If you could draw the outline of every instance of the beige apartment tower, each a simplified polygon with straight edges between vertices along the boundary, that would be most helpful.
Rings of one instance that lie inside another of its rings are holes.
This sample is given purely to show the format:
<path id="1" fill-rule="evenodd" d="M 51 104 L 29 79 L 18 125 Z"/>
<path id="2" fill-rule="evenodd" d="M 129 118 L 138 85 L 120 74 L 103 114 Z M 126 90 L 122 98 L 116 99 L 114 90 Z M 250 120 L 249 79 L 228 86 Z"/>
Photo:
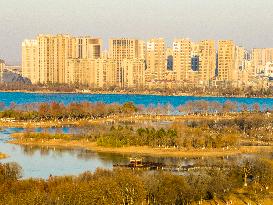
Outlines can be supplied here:
<path id="1" fill-rule="evenodd" d="M 216 62 L 216 53 L 215 42 L 212 40 L 203 40 L 197 43 L 192 42 L 191 40 L 186 38 L 187 39 L 175 39 L 173 45 L 173 64 L 174 70 L 176 74 L 176 80 L 178 84 L 186 84 L 184 83 L 207 85 L 213 80 L 215 76 Z"/>
<path id="2" fill-rule="evenodd" d="M 113 88 L 118 86 L 116 79 L 117 79 L 116 75 L 117 65 L 116 61 L 112 59 L 97 59 L 96 62 L 96 86 L 99 88 L 109 88 L 113 87 Z"/>
<path id="3" fill-rule="evenodd" d="M 261 72 L 264 68 L 267 62 L 273 62 L 273 48 L 254 48 L 252 51 L 252 59 L 253 65 L 255 68 L 255 72 L 256 74 Z"/>
<path id="4" fill-rule="evenodd" d="M 83 59 L 97 59 L 101 57 L 102 53 L 102 41 L 100 38 L 86 37 L 78 37 L 80 38 L 76 38 L 76 58 Z"/>
<path id="5" fill-rule="evenodd" d="M 123 62 L 122 66 L 124 70 L 124 73 L 123 84 L 125 88 L 137 88 L 139 89 L 144 87 L 145 81 L 145 61 L 144 59 L 140 59 L 136 58 L 134 59 L 125 59 Z"/>
<path id="6" fill-rule="evenodd" d="M 192 46 L 192 42 L 189 40 L 191 39 L 175 39 L 173 43 L 173 69 L 176 74 L 176 76 L 175 78 L 178 84 L 182 84 L 188 80 L 189 80 L 189 72 L 191 72 L 191 64 Z"/>
<path id="7" fill-rule="evenodd" d="M 22 76 L 28 78 L 34 84 L 38 83 L 39 81 L 39 69 L 38 48 L 38 44 L 37 40 L 24 40 L 22 43 Z"/>
<path id="8" fill-rule="evenodd" d="M 115 60 L 117 64 L 116 77 L 117 82 L 121 88 L 122 86 L 123 88 L 124 76 L 124 70 L 122 66 L 123 61 L 126 59 L 132 59 L 139 58 L 143 56 L 144 56 L 145 51 L 143 50 L 144 48 L 143 41 L 141 41 L 134 39 L 121 38 L 119 39 L 110 39 L 109 42 L 109 58 Z"/>
<path id="9" fill-rule="evenodd" d="M 165 42 L 163 38 L 154 38 L 149 40 L 148 39 L 146 50 L 146 65 L 147 67 L 145 75 L 146 82 L 157 81 L 161 81 L 166 79 L 167 68 L 166 53 L 166 49 Z"/>
<path id="10" fill-rule="evenodd" d="M 239 46 L 235 46 L 235 73 L 234 71 L 233 81 L 234 81 L 238 84 L 236 85 L 242 84 L 238 81 L 242 82 L 246 80 L 247 73 L 246 75 L 247 70 L 245 68 L 246 52 L 245 48 Z"/>
<path id="11" fill-rule="evenodd" d="M 231 40 L 222 40 L 218 41 L 218 80 L 228 82 L 228 81 L 232 81 L 234 80 L 235 72 L 235 50 L 236 48 L 234 42 Z"/>
<path id="12" fill-rule="evenodd" d="M 37 38 L 38 45 L 39 73 L 39 83 L 66 83 L 66 69 L 65 64 L 66 66 L 66 60 L 70 58 L 75 58 L 76 54 L 75 38 L 68 35 L 39 35 Z"/>
<path id="13" fill-rule="evenodd" d="M 215 41 L 213 40 L 203 40 L 198 43 L 198 52 L 197 54 L 199 62 L 198 63 L 198 76 L 197 78 L 199 82 L 197 83 L 205 85 L 209 85 L 212 80 L 214 80 L 215 75 L 216 63 L 216 54 Z"/>
<path id="14" fill-rule="evenodd" d="M 68 59 L 66 62 L 67 71 L 66 76 L 67 83 L 71 85 L 84 85 L 91 88 L 104 88 L 113 86 L 117 86 L 116 81 L 116 73 L 117 65 L 116 61 L 115 61 L 111 59 L 104 59 L 98 58 L 100 59 Z"/>
<path id="15" fill-rule="evenodd" d="M 72 85 L 86 85 L 87 83 L 85 77 L 86 79 L 86 67 L 90 66 L 88 59 L 78 59 L 74 58 L 72 59 L 67 59 L 66 62 L 66 83 Z"/>

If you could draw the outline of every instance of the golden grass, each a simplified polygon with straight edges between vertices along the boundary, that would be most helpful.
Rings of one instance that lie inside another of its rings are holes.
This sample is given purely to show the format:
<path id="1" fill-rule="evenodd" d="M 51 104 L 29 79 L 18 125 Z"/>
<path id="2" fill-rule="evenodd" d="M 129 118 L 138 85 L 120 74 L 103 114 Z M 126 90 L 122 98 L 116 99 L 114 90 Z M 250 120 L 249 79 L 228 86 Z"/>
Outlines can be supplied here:
<path id="1" fill-rule="evenodd" d="M 6 158 L 8 156 L 2 153 L 0 153 L 0 159 Z"/>
<path id="2" fill-rule="evenodd" d="M 37 122 L 31 121 L 5 121 L 4 119 L 0 119 L 0 127 L 13 127 L 32 128 L 41 127 L 43 128 L 55 126 L 53 127 L 61 127 L 67 125 L 82 126 L 90 124 L 97 124 L 106 122 L 131 121 L 137 122 L 148 121 L 167 121 L 176 122 L 188 120 L 217 119 L 217 120 L 222 119 L 232 119 L 237 115 L 227 116 L 215 116 L 211 115 L 205 116 L 191 116 L 193 115 L 185 116 L 176 116 L 148 115 L 137 115 L 133 116 L 114 116 L 106 118 L 101 118 L 90 120 L 66 120 L 60 121 L 62 120 L 53 121 L 55 120 L 47 121 L 41 121 Z"/>
<path id="3" fill-rule="evenodd" d="M 146 156 L 157 156 L 180 157 L 200 157 L 204 156 L 208 157 L 223 156 L 228 156 L 246 153 L 271 152 L 273 148 L 272 146 L 254 146 L 226 149 L 191 149 L 190 150 L 184 149 L 179 150 L 175 148 L 154 148 L 146 146 L 141 146 L 119 147 L 105 147 L 99 146 L 94 142 L 90 142 L 87 140 L 75 140 L 53 139 L 37 139 L 23 138 L 23 133 L 17 133 L 12 135 L 13 139 L 10 143 L 22 145 L 43 146 L 66 148 L 72 149 L 77 147 L 83 148 L 94 151 L 108 153 L 130 154 L 134 154 Z"/>

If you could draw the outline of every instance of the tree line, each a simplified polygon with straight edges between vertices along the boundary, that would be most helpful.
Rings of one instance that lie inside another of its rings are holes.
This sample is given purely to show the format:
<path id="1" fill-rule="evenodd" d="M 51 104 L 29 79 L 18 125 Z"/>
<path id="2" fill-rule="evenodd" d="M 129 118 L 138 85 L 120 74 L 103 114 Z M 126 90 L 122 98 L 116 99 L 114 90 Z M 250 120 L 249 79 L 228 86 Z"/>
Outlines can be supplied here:
<path id="1" fill-rule="evenodd" d="M 109 104 L 98 102 L 94 103 L 86 102 L 78 102 L 80 103 L 73 102 L 66 105 L 62 103 L 54 102 L 49 103 L 44 103 L 20 105 L 16 105 L 15 103 L 11 103 L 7 109 L 3 103 L 0 103 L 0 118 L 13 118 L 17 120 L 50 120 L 73 119 L 92 119 L 105 117 L 113 115 L 124 114 L 128 114 L 133 113 L 137 111 L 137 107 L 133 103 L 129 102 L 122 104 L 117 104 L 115 103 Z"/>
<path id="2" fill-rule="evenodd" d="M 214 101 L 198 100 L 196 101 L 191 101 L 187 102 L 184 104 L 179 106 L 178 109 L 180 113 L 189 114 L 221 114 L 230 113 L 243 112 L 241 113 L 248 112 L 268 112 L 272 111 L 272 105 L 268 105 L 264 104 L 262 106 L 258 103 L 251 104 L 249 105 L 245 103 L 242 103 L 238 104 L 237 102 L 233 102 L 229 100 L 228 100 L 223 103 L 222 104 Z"/>
<path id="3" fill-rule="evenodd" d="M 182 129 L 166 129 L 162 128 L 158 129 L 152 128 L 140 128 L 134 129 L 133 127 L 123 126 L 113 126 L 109 129 L 101 130 L 97 133 L 90 132 L 83 134 L 61 134 L 39 133 L 27 132 L 23 133 L 22 140 L 27 140 L 29 139 L 36 140 L 34 139 L 41 140 L 61 139 L 69 141 L 74 140 L 88 140 L 88 142 L 96 142 L 98 146 L 109 147 L 119 147 L 140 146 L 144 146 L 165 148 L 188 149 L 214 148 L 233 147 L 237 147 L 240 145 L 241 135 L 237 133 L 232 131 L 224 132 L 225 131 L 218 132 L 210 130 L 206 128 L 194 128 L 186 127 Z"/>
<path id="4" fill-rule="evenodd" d="M 181 115 L 221 115 L 231 113 L 245 113 L 272 112 L 272 106 L 265 104 L 261 106 L 257 103 L 249 105 L 243 103 L 239 105 L 237 102 L 227 101 L 222 103 L 211 101 L 199 100 L 197 101 L 190 101 L 175 108 L 170 104 L 160 105 L 162 104 L 155 105 L 151 104 L 147 106 L 137 105 L 131 102 L 127 102 L 123 104 L 114 103 L 110 104 L 99 102 L 92 103 L 88 102 L 73 102 L 66 105 L 58 102 L 42 103 L 35 103 L 20 105 L 12 102 L 9 106 L 5 106 L 5 104 L 0 102 L 0 118 L 13 118 L 17 120 L 49 120 L 72 119 L 90 119 L 99 118 L 116 115 L 131 115 L 135 114 L 152 115 L 172 115 L 178 111 L 179 111 Z"/>
<path id="5" fill-rule="evenodd" d="M 190 171 L 185 175 L 179 175 L 168 172 L 148 172 L 144 171 L 120 169 L 108 170 L 97 169 L 94 173 L 88 172 L 83 173 L 78 176 L 70 176 L 56 177 L 50 176 L 47 180 L 41 179 L 20 179 L 21 175 L 21 170 L 20 166 L 14 163 L 0 164 L 0 204 L 22 204 L 26 205 L 47 204 L 82 204 L 116 204 L 127 205 L 131 204 L 166 205 L 200 204 L 202 201 L 227 203 L 235 198 L 239 199 L 243 197 L 260 204 L 266 198 L 273 200 L 271 193 L 273 182 L 273 165 L 272 160 L 263 158 L 257 158 L 252 160 L 244 160 L 239 164 L 231 162 L 210 160 L 202 162 L 203 169 Z"/>
<path id="6" fill-rule="evenodd" d="M 119 147 L 126 146 L 141 146 L 158 147 L 165 148 L 188 149 L 213 148 L 220 148 L 229 146 L 231 147 L 235 147 L 239 146 L 240 135 L 238 132 L 230 130 L 228 132 L 223 130 L 219 132 L 214 130 L 203 127 L 198 127 L 194 128 L 187 126 L 180 125 L 178 126 L 174 125 L 173 128 L 166 129 L 164 128 L 157 129 L 153 128 L 144 128 L 142 127 L 135 129 L 133 127 L 121 126 L 113 127 L 107 132 L 101 133 L 95 137 L 97 144 L 101 146 Z"/>

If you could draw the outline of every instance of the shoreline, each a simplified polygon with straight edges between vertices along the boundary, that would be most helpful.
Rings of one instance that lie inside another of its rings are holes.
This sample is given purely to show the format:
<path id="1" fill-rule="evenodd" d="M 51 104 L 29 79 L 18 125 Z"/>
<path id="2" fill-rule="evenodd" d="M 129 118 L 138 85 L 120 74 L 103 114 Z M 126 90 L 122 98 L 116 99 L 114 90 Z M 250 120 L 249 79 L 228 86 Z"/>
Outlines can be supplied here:
<path id="1" fill-rule="evenodd" d="M 273 96 L 269 96 L 261 97 L 254 96 L 236 95 L 232 96 L 226 95 L 228 96 L 220 95 L 213 95 L 203 94 L 205 95 L 199 94 L 183 93 L 179 94 L 169 95 L 160 93 L 146 92 L 135 92 L 137 93 L 129 92 L 125 92 L 117 91 L 119 92 L 101 91 L 86 91 L 88 92 L 82 91 L 67 92 L 63 91 L 51 91 L 47 90 L 43 91 L 42 90 L 38 91 L 18 90 L 0 90 L 0 93 L 21 93 L 40 94 L 79 94 L 86 95 L 84 94 L 95 95 L 95 94 L 102 95 L 135 95 L 142 96 L 140 95 L 147 96 L 153 96 L 172 97 L 193 97 L 220 98 L 251 98 L 256 99 L 273 98 Z"/>
<path id="2" fill-rule="evenodd" d="M 273 146 L 243 146 L 238 148 L 222 149 L 210 149 L 204 150 L 198 149 L 189 149 L 191 150 L 184 149 L 179 150 L 175 148 L 167 148 L 169 149 L 161 148 L 154 148 L 146 146 L 115 147 L 105 147 L 99 146 L 94 142 L 88 142 L 88 140 L 74 140 L 52 139 L 23 139 L 22 136 L 23 133 L 16 133 L 11 136 L 13 139 L 7 143 L 13 144 L 31 146 L 45 147 L 68 149 L 73 149 L 80 148 L 101 153 L 110 153 L 117 154 L 136 155 L 148 156 L 167 157 L 215 157 L 232 156 L 240 154 L 250 154 L 262 152 L 272 152 Z"/>

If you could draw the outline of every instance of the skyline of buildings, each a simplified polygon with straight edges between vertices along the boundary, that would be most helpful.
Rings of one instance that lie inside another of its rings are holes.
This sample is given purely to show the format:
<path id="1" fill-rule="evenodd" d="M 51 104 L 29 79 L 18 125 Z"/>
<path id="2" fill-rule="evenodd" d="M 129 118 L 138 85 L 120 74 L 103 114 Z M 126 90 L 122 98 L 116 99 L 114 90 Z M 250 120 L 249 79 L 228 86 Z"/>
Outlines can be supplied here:
<path id="1" fill-rule="evenodd" d="M 218 42 L 210 39 L 194 42 L 187 38 L 178 38 L 174 39 L 172 48 L 167 47 L 163 38 L 156 38 L 148 39 L 146 42 L 140 39 L 118 38 L 109 39 L 109 49 L 102 51 L 103 43 L 101 38 L 96 38 L 88 36 L 82 37 L 76 37 L 69 35 L 58 34 L 56 35 L 45 35 L 39 34 L 36 39 L 30 40 L 24 40 L 22 43 L 22 75 L 28 78 L 34 83 L 40 83 L 44 84 L 51 83 L 56 84 L 85 85 L 91 88 L 107 88 L 111 87 L 130 88 L 154 88 L 166 86 L 173 87 L 192 85 L 199 86 L 207 86 L 229 84 L 236 86 L 249 86 L 253 84 L 257 84 L 257 79 L 265 81 L 261 76 L 267 63 L 273 61 L 273 48 L 256 48 L 249 52 L 244 48 L 236 45 L 234 41 L 230 40 L 219 40 Z"/>

